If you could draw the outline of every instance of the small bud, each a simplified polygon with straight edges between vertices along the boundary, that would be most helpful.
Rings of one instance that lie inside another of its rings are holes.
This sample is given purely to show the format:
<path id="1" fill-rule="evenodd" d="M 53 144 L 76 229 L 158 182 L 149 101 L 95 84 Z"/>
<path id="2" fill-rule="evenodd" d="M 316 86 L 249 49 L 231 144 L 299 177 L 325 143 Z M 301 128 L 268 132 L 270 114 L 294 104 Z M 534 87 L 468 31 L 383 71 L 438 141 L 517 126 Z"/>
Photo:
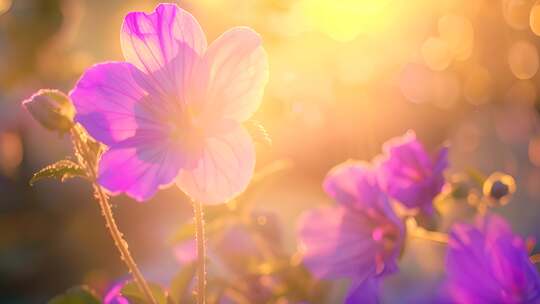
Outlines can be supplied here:
<path id="1" fill-rule="evenodd" d="M 61 91 L 49 89 L 40 90 L 22 103 L 23 105 L 42 126 L 50 130 L 64 133 L 70 130 L 73 125 L 73 119 L 75 114 L 75 110 L 68 96 L 61 92 Z"/>
<path id="2" fill-rule="evenodd" d="M 483 192 L 484 196 L 489 198 L 497 202 L 501 205 L 505 205 L 509 201 L 509 196 L 515 192 L 516 188 L 516 184 L 514 179 L 512 176 L 499 172 L 495 172 L 489 176 L 486 180 L 483 185 Z"/>

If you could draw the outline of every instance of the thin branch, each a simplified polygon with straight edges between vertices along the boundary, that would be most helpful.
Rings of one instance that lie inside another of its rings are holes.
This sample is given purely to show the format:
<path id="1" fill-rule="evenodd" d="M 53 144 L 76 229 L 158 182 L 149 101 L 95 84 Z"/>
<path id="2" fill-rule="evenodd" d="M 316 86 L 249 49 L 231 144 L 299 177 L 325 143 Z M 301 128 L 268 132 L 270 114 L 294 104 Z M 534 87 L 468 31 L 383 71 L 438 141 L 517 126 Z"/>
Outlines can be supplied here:
<path id="1" fill-rule="evenodd" d="M 193 202 L 194 210 L 194 214 L 196 229 L 197 256 L 197 304 L 205 304 L 206 300 L 206 246 L 205 242 L 204 221 L 204 215 L 203 208 L 202 204 L 197 202 Z"/>
<path id="2" fill-rule="evenodd" d="M 434 231 L 430 231 L 419 227 L 415 227 L 417 228 L 415 229 L 410 230 L 409 234 L 412 238 L 413 237 L 430 241 L 442 244 L 448 244 L 448 235 L 445 233 L 438 232 Z"/>
<path id="3" fill-rule="evenodd" d="M 152 293 L 147 283 L 132 257 L 128 248 L 128 244 L 123 238 L 122 234 L 119 229 L 114 218 L 108 199 L 108 197 L 104 192 L 100 185 L 96 183 L 97 177 L 97 164 L 93 163 L 92 159 L 94 159 L 87 146 L 83 141 L 81 137 L 83 131 L 75 127 L 72 133 L 73 141 L 74 139 L 75 150 L 78 159 L 87 170 L 93 186 L 95 198 L 97 199 L 108 230 L 120 254 L 121 259 L 125 264 L 132 275 L 135 283 L 151 304 L 158 304 Z"/>

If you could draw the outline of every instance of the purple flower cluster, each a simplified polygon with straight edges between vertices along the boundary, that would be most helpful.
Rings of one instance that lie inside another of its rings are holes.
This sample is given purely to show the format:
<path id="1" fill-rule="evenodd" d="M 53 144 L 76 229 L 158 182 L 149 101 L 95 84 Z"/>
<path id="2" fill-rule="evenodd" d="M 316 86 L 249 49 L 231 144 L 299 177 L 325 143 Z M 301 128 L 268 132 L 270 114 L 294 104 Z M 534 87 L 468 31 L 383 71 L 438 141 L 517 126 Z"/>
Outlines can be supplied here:
<path id="1" fill-rule="evenodd" d="M 409 131 L 403 137 L 391 140 L 384 144 L 385 155 L 378 158 L 374 165 L 358 162 L 347 162 L 336 167 L 329 172 L 323 184 L 325 192 L 338 202 L 338 206 L 308 211 L 299 222 L 299 241 L 304 263 L 316 277 L 326 279 L 347 278 L 352 281 L 345 303 L 378 303 L 377 293 L 380 279 L 398 269 L 397 260 L 403 247 L 405 232 L 404 224 L 393 211 L 390 198 L 405 207 L 429 214 L 433 214 L 433 200 L 440 192 L 444 184 L 443 172 L 447 165 L 447 147 L 442 148 L 434 158 L 430 157 L 413 133 Z M 540 276 L 529 259 L 524 240 L 512 232 L 509 225 L 499 216 L 488 214 L 477 219 L 476 225 L 455 224 L 450 232 L 446 264 L 447 277 L 440 299 L 440 303 L 540 303 Z"/>
<path id="2" fill-rule="evenodd" d="M 329 279 L 348 278 L 352 281 L 346 303 L 372 303 L 377 301 L 377 292 L 379 279 L 398 270 L 397 260 L 402 249 L 405 236 L 404 224 L 394 211 L 391 204 L 391 197 L 408 208 L 431 212 L 433 199 L 440 191 L 444 182 L 443 171 L 447 165 L 447 149 L 443 147 L 436 158 L 432 159 L 417 139 L 413 132 L 409 131 L 403 137 L 391 140 L 384 145 L 385 155 L 378 158 L 374 165 L 361 162 L 347 162 L 337 166 L 329 172 L 323 184 L 324 191 L 338 202 L 338 206 L 309 211 L 304 215 L 299 224 L 299 241 L 304 263 L 316 277 Z"/>
<path id="3" fill-rule="evenodd" d="M 364 163 L 350 162 L 338 166 L 330 171 L 324 182 L 324 190 L 338 202 L 339 206 L 332 208 L 324 208 L 307 212 L 300 221 L 299 226 L 300 249 L 303 254 L 303 262 L 318 278 L 348 278 L 352 280 L 354 286 L 350 289 L 347 302 L 352 303 L 364 302 L 375 297 L 377 282 L 372 280 L 393 272 L 397 269 L 397 259 L 403 243 L 405 229 L 403 224 L 391 208 L 387 195 L 380 189 L 374 170 Z"/>

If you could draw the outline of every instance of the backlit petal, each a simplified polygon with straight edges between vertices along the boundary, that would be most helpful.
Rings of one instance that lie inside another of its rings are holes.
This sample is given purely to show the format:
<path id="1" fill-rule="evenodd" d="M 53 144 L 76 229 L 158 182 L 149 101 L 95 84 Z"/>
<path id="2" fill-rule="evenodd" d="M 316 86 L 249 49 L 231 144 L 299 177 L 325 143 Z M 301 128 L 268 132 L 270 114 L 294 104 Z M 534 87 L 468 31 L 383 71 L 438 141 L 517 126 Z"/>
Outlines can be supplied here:
<path id="1" fill-rule="evenodd" d="M 181 170 L 177 180 L 177 185 L 188 195 L 197 202 L 208 204 L 217 204 L 226 202 L 245 190 L 253 174 L 255 162 L 255 153 L 252 140 L 246 130 L 241 125 L 234 125 L 227 131 L 213 136 L 206 139 L 204 150 L 200 159 L 196 167 L 191 170 Z"/>
<path id="2" fill-rule="evenodd" d="M 327 175 L 323 183 L 323 187 L 326 193 L 335 199 L 340 203 L 353 208 L 363 209 L 375 206 L 382 193 L 378 185 L 376 174 L 374 172 L 367 163 L 358 161 L 348 161 L 333 168 Z"/>
<path id="3" fill-rule="evenodd" d="M 205 61 L 209 68 L 209 79 L 207 101 L 208 111 L 217 111 L 221 113 L 227 118 L 244 121 L 254 113 L 260 105 L 264 88 L 268 80 L 268 63 L 266 53 L 262 46 L 261 37 L 251 29 L 244 27 L 236 27 L 224 33 L 210 45 L 205 56 Z"/>
<path id="4" fill-rule="evenodd" d="M 99 173 L 98 182 L 106 189 L 113 193 L 119 193 L 124 192 L 131 197 L 139 201 L 143 201 L 148 199 L 153 196 L 160 187 L 171 183 L 177 175 L 180 168 L 183 162 L 181 155 L 177 151 L 169 146 L 154 142 L 150 142 L 145 146 L 139 146 L 135 147 L 125 146 L 114 147 L 104 153 L 99 164 Z"/>
<path id="5" fill-rule="evenodd" d="M 126 16 L 122 27 L 121 38 L 122 51 L 126 60 L 134 65 L 148 76 L 146 83 L 140 84 L 149 90 L 152 86 L 160 95 L 169 98 L 185 99 L 184 93 L 188 88 L 194 66 L 206 50 L 207 44 L 205 35 L 197 21 L 192 15 L 174 4 L 161 4 L 156 7 L 155 11 L 149 14 L 142 12 L 132 12 Z"/>
<path id="6" fill-rule="evenodd" d="M 157 121 L 150 112 L 143 110 L 141 103 L 146 97 L 146 93 L 135 81 L 133 76 L 139 73 L 130 63 L 111 62 L 96 65 L 87 70 L 80 79 L 70 94 L 76 109 L 75 121 L 80 123 L 97 140 L 109 145 L 119 142 L 134 135 L 139 128 L 151 129 L 156 127 Z"/>

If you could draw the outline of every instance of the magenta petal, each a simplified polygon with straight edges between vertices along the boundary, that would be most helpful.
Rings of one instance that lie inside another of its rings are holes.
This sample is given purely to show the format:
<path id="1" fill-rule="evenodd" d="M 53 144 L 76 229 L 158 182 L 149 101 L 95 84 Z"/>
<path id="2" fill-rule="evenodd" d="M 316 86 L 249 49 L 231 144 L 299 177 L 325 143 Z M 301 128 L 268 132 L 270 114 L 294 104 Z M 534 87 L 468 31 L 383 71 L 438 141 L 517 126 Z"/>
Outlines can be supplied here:
<path id="1" fill-rule="evenodd" d="M 246 130 L 240 125 L 234 125 L 226 132 L 215 135 L 206 139 L 204 150 L 197 166 L 191 170 L 181 170 L 177 180 L 177 186 L 193 199 L 199 202 L 207 204 L 213 204 L 224 203 L 245 190 L 253 174 L 255 162 L 255 153 L 252 140 Z"/>
<path id="2" fill-rule="evenodd" d="M 522 238 L 512 232 L 509 225 L 500 216 L 488 214 L 478 220 L 476 226 L 465 224 L 455 224 L 450 233 L 446 262 L 447 274 L 447 287 L 450 291 L 449 297 L 460 303 L 538 303 L 540 299 L 540 277 L 534 264 L 530 261 L 526 247 Z"/>
<path id="3" fill-rule="evenodd" d="M 97 140 L 109 145 L 119 142 L 134 135 L 139 128 L 145 128 L 150 129 L 155 128 L 154 118 L 148 113 L 137 109 L 137 105 L 146 96 L 146 92 L 138 86 L 134 80 L 133 75 L 140 73 L 129 63 L 110 62 L 96 65 L 87 70 L 70 93 L 71 98 L 76 109 L 75 121 L 80 123 Z"/>
<path id="4" fill-rule="evenodd" d="M 303 254 L 303 262 L 318 278 L 340 278 L 347 277 L 362 280 L 375 273 L 375 257 L 378 252 L 378 247 L 372 238 L 373 224 L 361 214 L 353 212 L 340 206 L 339 208 L 323 208 L 310 211 L 304 214 L 299 223 L 299 234 L 300 249 Z"/>
<path id="5" fill-rule="evenodd" d="M 345 304 L 356 304 L 360 303 L 365 304 L 376 304 L 380 303 L 378 296 L 379 287 L 379 283 L 378 279 L 371 278 L 361 281 L 353 281 L 349 287 L 349 290 L 345 300 Z"/>
<path id="6" fill-rule="evenodd" d="M 323 187 L 326 193 L 335 199 L 340 203 L 350 207 L 360 210 L 372 207 L 377 201 L 386 199 L 378 184 L 377 176 L 371 167 L 367 163 L 358 161 L 348 161 L 334 167 L 327 175 L 323 183 Z"/>
<path id="7" fill-rule="evenodd" d="M 124 192 L 133 198 L 139 201 L 143 201 L 148 199 L 155 194 L 160 187 L 171 183 L 178 173 L 183 161 L 181 157 L 177 151 L 166 145 L 154 142 L 149 142 L 147 146 L 131 147 L 114 147 L 109 150 L 103 155 L 99 164 L 99 175 L 98 182 L 105 188 L 113 193 L 117 193 Z"/>
<path id="8" fill-rule="evenodd" d="M 156 7 L 155 11 L 149 14 L 142 12 L 132 12 L 126 16 L 122 27 L 121 36 L 122 51 L 127 62 L 132 63 L 149 77 L 141 80 L 146 81 L 163 95 L 177 94 L 176 97 L 184 98 L 183 93 L 187 90 L 194 67 L 206 50 L 207 44 L 205 35 L 197 21 L 192 15 L 174 4 L 161 4 Z"/>
<path id="9" fill-rule="evenodd" d="M 264 88 L 268 80 L 268 65 L 267 56 L 262 46 L 261 37 L 251 29 L 244 27 L 236 27 L 224 33 L 210 45 L 204 59 L 210 68 L 208 90 L 209 110 L 221 112 L 227 118 L 234 119 L 241 122 L 249 118 L 257 109 L 261 102 Z"/>
<path id="10" fill-rule="evenodd" d="M 433 213 L 433 200 L 440 192 L 444 184 L 444 171 L 448 165 L 448 148 L 444 147 L 438 152 L 437 156 L 433 159 L 423 146 L 420 141 L 418 141 L 414 132 L 408 131 L 404 136 L 392 139 L 385 143 L 383 149 L 385 153 L 385 158 L 381 161 L 379 173 L 380 181 L 383 188 L 387 191 L 389 195 L 408 208 L 413 209 L 417 208 L 428 214 Z"/>
<path id="11" fill-rule="evenodd" d="M 105 295 L 103 299 L 103 303 L 106 304 L 129 304 L 128 299 L 122 296 L 121 293 L 122 288 L 127 284 L 127 281 L 121 281 L 116 283 L 110 288 L 109 288 Z"/>

